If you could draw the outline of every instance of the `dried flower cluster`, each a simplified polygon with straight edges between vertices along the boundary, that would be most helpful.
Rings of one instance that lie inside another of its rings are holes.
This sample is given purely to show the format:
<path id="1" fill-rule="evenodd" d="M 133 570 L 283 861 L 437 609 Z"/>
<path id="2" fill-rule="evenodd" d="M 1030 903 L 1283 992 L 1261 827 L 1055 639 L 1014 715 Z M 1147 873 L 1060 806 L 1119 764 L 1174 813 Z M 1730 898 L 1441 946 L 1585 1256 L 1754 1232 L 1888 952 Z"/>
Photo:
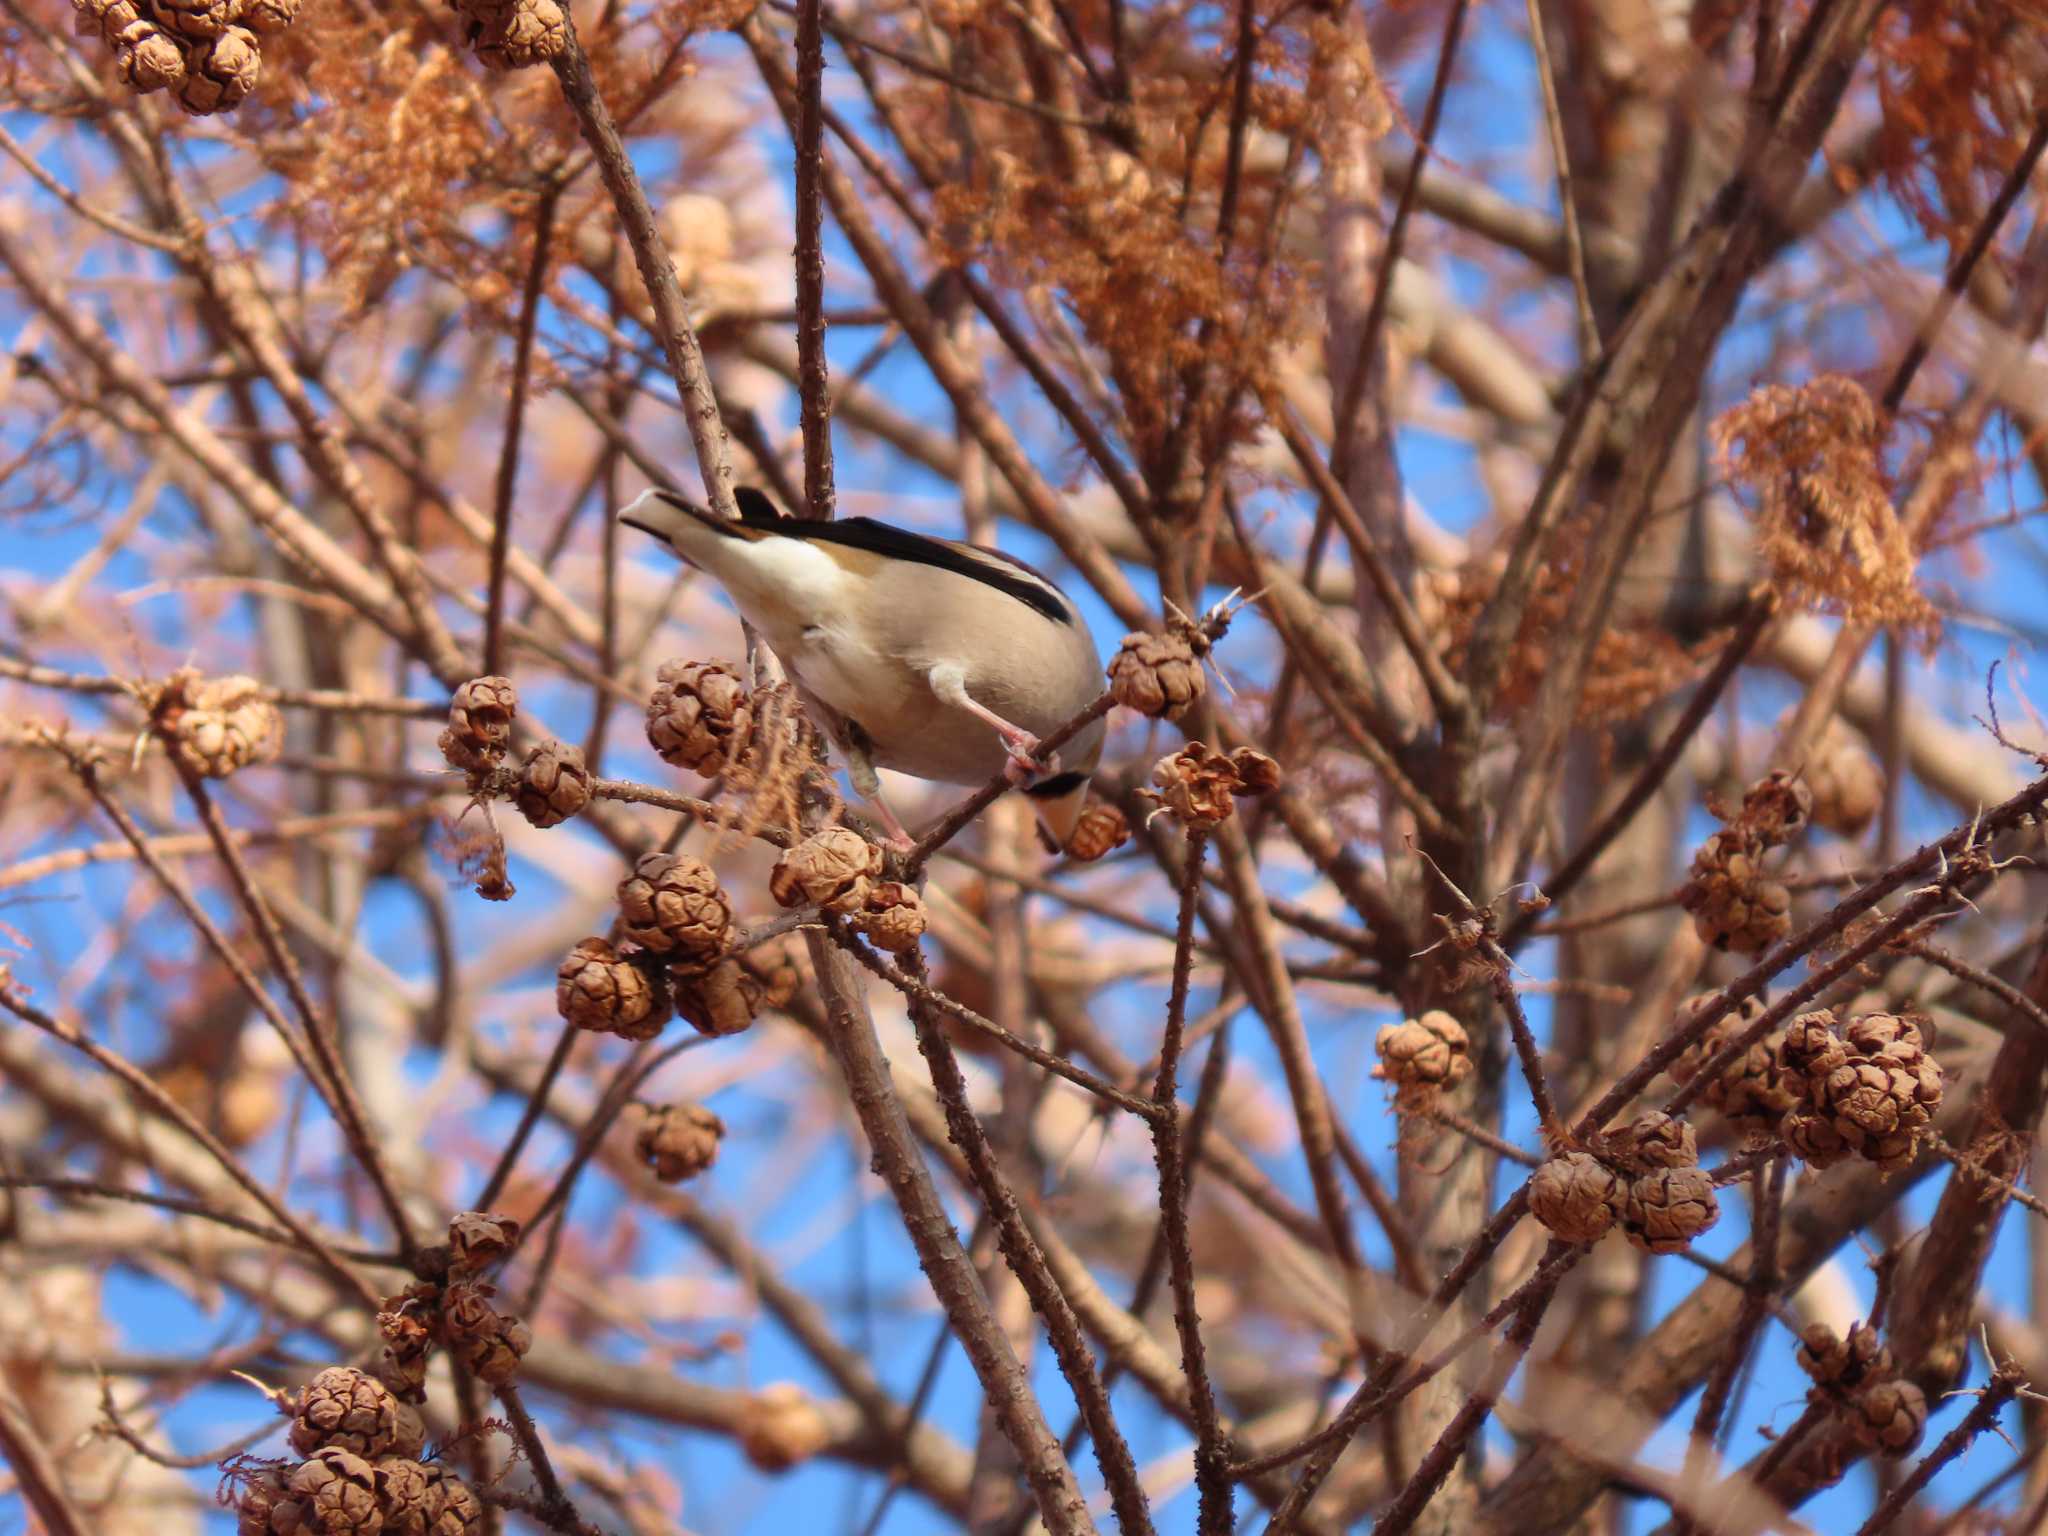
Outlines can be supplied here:
<path id="1" fill-rule="evenodd" d="M 1899 1374 L 1894 1358 L 1873 1327 L 1854 1323 L 1844 1339 L 1823 1323 L 1812 1323 L 1802 1330 L 1797 1360 L 1814 1382 L 1808 1399 L 1827 1408 L 1863 1448 L 1891 1457 L 1903 1456 L 1920 1440 L 1929 1409 L 1922 1388 Z"/>
<path id="2" fill-rule="evenodd" d="M 646 1109 L 634 1141 L 636 1156 L 663 1183 L 681 1183 L 699 1176 L 714 1164 L 726 1128 L 721 1119 L 707 1108 L 696 1104 L 669 1104 Z"/>
<path id="3" fill-rule="evenodd" d="M 746 750 L 753 727 L 752 702 L 736 668 L 725 662 L 668 661 L 657 672 L 657 685 L 647 705 L 646 726 L 649 743 L 664 761 L 710 778 L 724 773 Z"/>
<path id="4" fill-rule="evenodd" d="M 1938 624 L 1938 615 L 1916 587 L 1917 555 L 1893 506 L 1890 483 L 1881 459 L 1888 425 L 1859 383 L 1839 375 L 1822 375 L 1801 386 L 1765 385 L 1713 422 L 1713 435 L 1723 470 L 1755 499 L 1759 547 L 1777 589 L 1790 599 L 1821 605 L 1858 621 L 1926 631 Z"/>
<path id="5" fill-rule="evenodd" d="M 1746 1144 L 1757 1147 L 1776 1137 L 1784 1115 L 1801 1101 L 1802 1083 L 1788 1074 L 1781 1050 L 1787 1029 L 1781 1025 L 1750 1044 L 1699 1092 L 1702 1100 L 1721 1113 Z M 1722 1016 L 1671 1065 L 1671 1076 L 1682 1085 L 1692 1082 L 1715 1056 L 1763 1016 L 1765 1004 L 1753 996 Z M 1699 1013 L 1712 994 L 1697 994 L 1680 1005 L 1677 1022 L 1682 1029 Z"/>
<path id="6" fill-rule="evenodd" d="M 1177 719 L 1203 697 L 1207 686 L 1202 664 L 1211 644 L 1200 626 L 1184 621 L 1174 621 L 1164 633 L 1128 633 L 1106 668 L 1112 694 L 1118 704 L 1150 717 Z"/>
<path id="7" fill-rule="evenodd" d="M 495 70 L 514 70 L 545 63 L 561 53 L 567 42 L 567 21 L 558 0 L 449 0 L 452 6 L 465 22 L 468 40 L 481 62 Z"/>
<path id="8" fill-rule="evenodd" d="M 1247 746 L 1228 754 L 1196 740 L 1155 763 L 1151 775 L 1156 791 L 1147 793 L 1191 831 L 1209 832 L 1233 815 L 1235 799 L 1266 794 L 1280 784 L 1279 766 L 1267 755 Z"/>
<path id="9" fill-rule="evenodd" d="M 880 876 L 884 863 L 884 851 L 847 826 L 828 826 L 781 854 L 770 875 L 770 892 L 777 903 L 787 908 L 814 906 L 839 915 L 852 915 L 865 907 L 873 882 Z"/>
<path id="10" fill-rule="evenodd" d="M 1883 807 L 1886 786 L 1884 770 L 1840 716 L 1834 716 L 1822 732 L 1801 771 L 1801 778 L 1811 794 L 1813 817 L 1817 824 L 1849 840 L 1860 837 Z"/>
<path id="11" fill-rule="evenodd" d="M 98 36 L 113 58 L 120 82 L 140 95 L 168 89 L 184 111 L 197 116 L 226 112 L 240 105 L 253 91 L 260 76 L 262 39 L 282 33 L 298 15 L 299 0 L 73 0 L 79 35 Z"/>
<path id="12" fill-rule="evenodd" d="M 591 799 L 591 777 L 581 749 L 551 740 L 529 750 L 513 793 L 515 806 L 534 827 L 541 828 L 555 827 L 579 814 Z"/>
<path id="13" fill-rule="evenodd" d="M 1121 810 L 1114 806 L 1096 803 L 1084 810 L 1067 842 L 1066 853 L 1073 861 L 1085 863 L 1100 860 L 1126 843 L 1130 836 L 1129 822 Z"/>

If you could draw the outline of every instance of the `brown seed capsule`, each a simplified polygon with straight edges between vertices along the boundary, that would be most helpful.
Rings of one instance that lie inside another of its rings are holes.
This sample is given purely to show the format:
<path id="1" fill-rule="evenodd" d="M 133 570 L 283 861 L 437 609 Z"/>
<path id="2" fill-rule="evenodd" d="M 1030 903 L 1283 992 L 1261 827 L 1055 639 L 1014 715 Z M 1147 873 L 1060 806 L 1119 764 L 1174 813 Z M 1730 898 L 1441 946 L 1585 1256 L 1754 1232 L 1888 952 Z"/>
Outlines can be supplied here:
<path id="1" fill-rule="evenodd" d="M 1895 1361 L 1875 1328 L 1861 1322 L 1852 1324 L 1846 1337 L 1836 1335 L 1827 1324 L 1816 1321 L 1801 1329 L 1801 1344 L 1796 1356 L 1800 1366 L 1818 1384 L 1850 1392 L 1896 1373 Z"/>
<path id="2" fill-rule="evenodd" d="M 488 1267 L 512 1251 L 519 1238 L 521 1223 L 509 1217 L 467 1210 L 452 1217 L 448 1227 L 451 1272 L 472 1273 Z"/>
<path id="3" fill-rule="evenodd" d="M 187 74 L 176 88 L 175 98 L 183 110 L 192 115 L 210 115 L 231 110 L 245 100 L 259 81 L 261 63 L 259 41 L 255 33 L 242 26 L 229 26 L 218 36 L 188 47 L 186 55 Z"/>
<path id="4" fill-rule="evenodd" d="M 273 1536 L 272 1514 L 279 1506 L 290 1502 L 285 1467 L 265 1466 L 252 1470 L 230 1466 L 224 1479 L 223 1494 L 237 1514 L 237 1536 Z M 286 1518 L 296 1520 L 295 1511 Z"/>
<path id="5" fill-rule="evenodd" d="M 1653 1111 L 1642 1115 L 1606 1135 L 1604 1151 L 1615 1166 L 1630 1174 L 1644 1173 L 1656 1170 L 1697 1166 L 1698 1161 L 1696 1137 L 1690 1124 L 1667 1114 Z"/>
<path id="6" fill-rule="evenodd" d="M 378 1314 L 378 1327 L 385 1343 L 379 1374 L 386 1386 L 405 1403 L 424 1402 L 426 1377 L 433 1341 L 432 1332 L 424 1318 L 401 1296 Z"/>
<path id="7" fill-rule="evenodd" d="M 158 694 L 152 710 L 153 722 L 171 758 L 189 771 L 208 778 L 223 778 L 243 768 L 274 759 L 283 742 L 283 722 L 277 707 L 262 696 L 262 685 L 248 676 L 232 676 L 208 680 L 189 667 L 173 675 Z"/>
<path id="8" fill-rule="evenodd" d="M 166 32 L 187 43 L 198 44 L 221 36 L 239 19 L 244 0 L 149 0 L 147 10 Z"/>
<path id="9" fill-rule="evenodd" d="M 1178 631 L 1166 634 L 1134 633 L 1126 635 L 1106 670 L 1112 694 L 1118 704 L 1153 718 L 1177 718 L 1204 695 L 1206 684 L 1194 635 Z"/>
<path id="10" fill-rule="evenodd" d="M 1787 1073 L 1780 1054 L 1785 1032 L 1782 1027 L 1749 1044 L 1701 1093 L 1702 1100 L 1721 1113 L 1746 1140 L 1759 1143 L 1775 1133 L 1784 1114 L 1800 1101 L 1804 1083 Z M 1715 1022 L 1670 1068 L 1672 1077 L 1681 1084 L 1689 1083 L 1719 1051 L 1749 1029 L 1764 1012 L 1762 1000 L 1751 997 Z M 1682 1026 L 1711 996 L 1701 994 L 1681 1005 L 1678 1018 Z"/>
<path id="11" fill-rule="evenodd" d="M 862 909 L 854 918 L 855 926 L 879 948 L 892 953 L 902 953 L 916 947 L 927 926 L 926 911 L 917 889 L 900 882 L 886 881 L 871 885 Z"/>
<path id="12" fill-rule="evenodd" d="M 248 0 L 242 7 L 239 21 L 261 37 L 279 34 L 288 28 L 299 12 L 301 0 Z"/>
<path id="13" fill-rule="evenodd" d="M 477 25 L 472 42 L 480 62 L 495 70 L 513 70 L 545 63 L 559 55 L 566 44 L 566 23 L 558 0 L 511 0 L 507 3 L 493 7 L 490 14 Z"/>
<path id="14" fill-rule="evenodd" d="M 447 1469 L 445 1462 L 426 1463 L 429 1508 L 433 1510 L 424 1536 L 475 1536 L 482 1530 L 483 1508 L 478 1497 L 468 1485 Z"/>
<path id="15" fill-rule="evenodd" d="M 1105 804 L 1094 804 L 1084 810 L 1068 840 L 1065 851 L 1070 858 L 1078 862 L 1093 862 L 1105 856 L 1128 841 L 1130 834 L 1129 823 L 1119 808 Z"/>
<path id="16" fill-rule="evenodd" d="M 304 1457 L 325 1446 L 334 1446 L 371 1460 L 392 1451 L 397 1437 L 397 1401 L 388 1388 L 367 1373 L 350 1367 L 330 1367 L 316 1374 L 300 1392 L 289 1435 L 292 1448 Z"/>
<path id="17" fill-rule="evenodd" d="M 140 95 L 166 89 L 176 89 L 183 84 L 187 70 L 184 51 L 173 38 L 145 22 L 139 22 L 114 45 L 117 78 Z"/>
<path id="18" fill-rule="evenodd" d="M 1926 1427 L 1927 1405 L 1923 1390 L 1910 1380 L 1894 1377 L 1872 1383 L 1856 1395 L 1848 1423 L 1858 1439 L 1889 1458 L 1904 1455 L 1917 1444 Z"/>
<path id="19" fill-rule="evenodd" d="M 696 1177 L 713 1166 L 725 1128 L 719 1116 L 698 1104 L 675 1104 L 652 1108 L 635 1137 L 635 1151 L 643 1163 L 664 1183 L 681 1183 Z"/>
<path id="20" fill-rule="evenodd" d="M 410 1403 L 400 1401 L 397 1406 L 398 1427 L 395 1435 L 391 1454 L 398 1457 L 417 1459 L 423 1452 L 426 1441 L 426 1425 L 422 1414 Z"/>
<path id="21" fill-rule="evenodd" d="M 498 765 L 510 744 L 513 722 L 517 713 L 517 692 L 510 680 L 497 675 L 470 680 L 457 688 L 451 699 L 448 726 L 439 737 L 439 747 L 450 766 L 465 772 L 487 771 Z"/>
<path id="22" fill-rule="evenodd" d="M 384 1521 L 376 1497 L 375 1469 L 368 1460 L 338 1447 L 324 1447 L 316 1451 L 289 1474 L 288 1485 L 289 1500 L 300 1507 L 303 1530 L 323 1536 L 381 1536 Z"/>
<path id="23" fill-rule="evenodd" d="M 1882 808 L 1886 784 L 1885 773 L 1874 756 L 1863 746 L 1861 737 L 1838 716 L 1830 719 L 1803 766 L 1801 777 L 1811 794 L 1813 821 L 1846 839 L 1859 838 Z M 1789 712 L 1780 722 L 1780 729 L 1792 719 Z"/>
<path id="24" fill-rule="evenodd" d="M 1560 1241 L 1591 1244 L 1605 1234 L 1617 1219 L 1624 1199 L 1621 1182 L 1611 1170 L 1586 1152 L 1570 1151 L 1552 1156 L 1536 1169 L 1529 1184 L 1529 1212 Z"/>
<path id="25" fill-rule="evenodd" d="M 801 946 L 790 938 L 777 938 L 742 951 L 739 960 L 744 969 L 760 984 L 761 990 L 755 1009 L 783 1009 L 794 999 L 803 984 L 804 971 L 800 962 Z"/>
<path id="26" fill-rule="evenodd" d="M 429 1481 L 426 1467 L 412 1457 L 391 1456 L 378 1460 L 375 1465 L 377 1499 L 384 1522 L 384 1536 L 425 1536 L 431 1519 L 441 1503 L 440 1491 Z"/>
<path id="27" fill-rule="evenodd" d="M 1225 820 L 1234 812 L 1233 798 L 1240 784 L 1231 759 L 1202 742 L 1190 742 L 1177 752 L 1159 760 L 1152 769 L 1152 783 L 1158 787 L 1163 804 L 1191 830 L 1211 830 Z"/>
<path id="28" fill-rule="evenodd" d="M 794 1383 L 772 1383 L 751 1396 L 743 1406 L 738 1420 L 738 1437 L 744 1453 L 756 1467 L 769 1472 L 782 1472 L 813 1456 L 830 1443 L 830 1427 L 818 1405 Z"/>
<path id="29" fill-rule="evenodd" d="M 516 808 L 536 828 L 551 828 L 581 813 L 591 798 L 591 777 L 580 748 L 550 740 L 528 751 L 513 797 Z"/>
<path id="30" fill-rule="evenodd" d="M 632 874 L 617 887 L 623 936 L 653 952 L 681 960 L 706 961 L 722 951 L 730 933 L 732 910 L 711 867 L 689 856 L 651 852 L 638 858 Z"/>
<path id="31" fill-rule="evenodd" d="M 1241 797 L 1263 796 L 1279 786 L 1282 776 L 1280 767 L 1276 760 L 1264 753 L 1249 747 L 1240 747 L 1230 754 L 1230 760 L 1240 782 L 1234 793 Z"/>
<path id="32" fill-rule="evenodd" d="M 522 1320 L 499 1313 L 490 1302 L 495 1289 L 485 1282 L 455 1281 L 444 1289 L 441 1308 L 442 1332 L 447 1345 L 483 1382 L 497 1387 L 514 1378 L 521 1358 L 531 1349 L 532 1333 Z"/>
<path id="33" fill-rule="evenodd" d="M 1631 1178 L 1627 1184 L 1622 1214 L 1623 1230 L 1631 1243 L 1654 1253 L 1669 1253 L 1684 1250 L 1693 1238 L 1711 1228 L 1718 1219 L 1718 1204 L 1710 1175 L 1703 1169 L 1693 1166 L 1657 1168 Z"/>
<path id="34" fill-rule="evenodd" d="M 676 1013 L 703 1035 L 724 1036 L 740 1033 L 751 1026 L 767 987 L 736 959 L 726 958 L 698 968 L 672 970 L 670 979 Z"/>
<path id="35" fill-rule="evenodd" d="M 753 714 L 750 698 L 737 670 L 725 662 L 670 661 L 662 665 L 647 710 L 647 734 L 651 746 L 664 761 L 709 777 L 724 773 L 743 753 L 751 735 Z"/>
<path id="36" fill-rule="evenodd" d="M 1784 885 L 1761 877 L 1762 843 L 1738 824 L 1711 835 L 1696 853 L 1688 881 L 1680 890 L 1680 904 L 1692 917 L 1700 939 L 1718 948 L 1747 954 L 1759 952 L 1790 932 L 1790 892 Z"/>
<path id="37" fill-rule="evenodd" d="M 858 911 L 865 903 L 870 882 L 880 874 L 884 861 L 883 851 L 848 827 L 827 827 L 782 854 L 770 875 L 770 894 L 786 909 L 811 904 L 842 915 Z"/>
<path id="38" fill-rule="evenodd" d="M 1787 1024 L 1779 1052 L 1783 1068 L 1803 1098 L 1810 1098 L 1827 1076 L 1848 1059 L 1848 1052 L 1839 1032 L 1836 1018 L 1831 1010 L 1821 1009 L 1795 1015 Z"/>
<path id="39" fill-rule="evenodd" d="M 1816 1170 L 1825 1170 L 1853 1154 L 1829 1117 L 1802 1106 L 1788 1112 L 1781 1123 L 1781 1134 L 1789 1150 Z"/>
<path id="40" fill-rule="evenodd" d="M 1748 788 L 1736 820 L 1738 825 L 1752 831 L 1765 848 L 1775 847 L 1789 840 L 1805 828 L 1812 815 L 1812 797 L 1808 787 L 1789 772 L 1781 769 L 1769 773 Z"/>
<path id="41" fill-rule="evenodd" d="M 1379 1062 L 1372 1075 L 1395 1084 L 1397 1103 L 1414 1110 L 1429 1106 L 1442 1089 L 1453 1086 L 1471 1074 L 1473 1065 L 1469 1053 L 1469 1037 L 1461 1024 L 1448 1012 L 1432 1009 L 1415 1019 L 1382 1026 L 1375 1039 Z"/>
<path id="42" fill-rule="evenodd" d="M 607 940 L 594 937 L 581 941 L 558 967 L 556 995 L 558 1013 L 576 1028 L 613 1033 L 630 1040 L 650 1039 L 657 1035 L 671 1013 L 666 985 L 656 971 L 623 958 Z"/>

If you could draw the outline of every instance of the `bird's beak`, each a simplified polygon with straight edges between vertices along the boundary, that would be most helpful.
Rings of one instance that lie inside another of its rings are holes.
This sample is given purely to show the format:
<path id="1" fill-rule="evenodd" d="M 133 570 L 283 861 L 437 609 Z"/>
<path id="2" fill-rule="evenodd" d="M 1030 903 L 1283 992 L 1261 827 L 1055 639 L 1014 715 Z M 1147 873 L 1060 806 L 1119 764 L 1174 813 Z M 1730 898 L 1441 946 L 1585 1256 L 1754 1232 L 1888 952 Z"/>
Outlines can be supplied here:
<path id="1" fill-rule="evenodd" d="M 1032 797 L 1033 809 L 1037 817 L 1042 840 L 1052 854 L 1064 852 L 1086 807 L 1088 782 L 1085 777 L 1071 789 L 1057 795 Z"/>

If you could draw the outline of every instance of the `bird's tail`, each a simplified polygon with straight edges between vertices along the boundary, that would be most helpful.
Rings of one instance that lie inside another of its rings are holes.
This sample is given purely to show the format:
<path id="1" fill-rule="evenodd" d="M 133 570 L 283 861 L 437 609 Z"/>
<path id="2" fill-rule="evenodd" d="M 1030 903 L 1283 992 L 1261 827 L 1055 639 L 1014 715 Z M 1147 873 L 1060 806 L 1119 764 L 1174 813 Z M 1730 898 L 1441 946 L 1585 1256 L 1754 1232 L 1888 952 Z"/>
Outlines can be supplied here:
<path id="1" fill-rule="evenodd" d="M 620 522 L 663 539 L 684 561 L 715 573 L 720 564 L 720 545 L 730 549 L 734 543 L 754 542 L 771 535 L 753 519 L 728 520 L 671 492 L 657 488 L 647 490 L 618 514 Z"/>

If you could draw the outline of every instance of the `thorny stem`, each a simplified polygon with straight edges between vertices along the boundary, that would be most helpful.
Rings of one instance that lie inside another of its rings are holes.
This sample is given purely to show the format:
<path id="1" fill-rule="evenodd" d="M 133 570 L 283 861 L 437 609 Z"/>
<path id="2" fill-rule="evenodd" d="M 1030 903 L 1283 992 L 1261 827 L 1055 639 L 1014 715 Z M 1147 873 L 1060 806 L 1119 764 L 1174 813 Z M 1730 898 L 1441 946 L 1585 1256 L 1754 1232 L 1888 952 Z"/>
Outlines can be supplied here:
<path id="1" fill-rule="evenodd" d="M 2023 1376 L 2009 1364 L 1997 1367 L 1970 1410 L 1914 1468 L 1912 1472 L 1889 1491 L 1858 1530 L 1857 1536 L 1876 1536 L 1890 1526 L 1941 1469 L 1962 1453 L 1977 1436 L 1995 1424 L 1999 1412 L 2026 1386 Z"/>

